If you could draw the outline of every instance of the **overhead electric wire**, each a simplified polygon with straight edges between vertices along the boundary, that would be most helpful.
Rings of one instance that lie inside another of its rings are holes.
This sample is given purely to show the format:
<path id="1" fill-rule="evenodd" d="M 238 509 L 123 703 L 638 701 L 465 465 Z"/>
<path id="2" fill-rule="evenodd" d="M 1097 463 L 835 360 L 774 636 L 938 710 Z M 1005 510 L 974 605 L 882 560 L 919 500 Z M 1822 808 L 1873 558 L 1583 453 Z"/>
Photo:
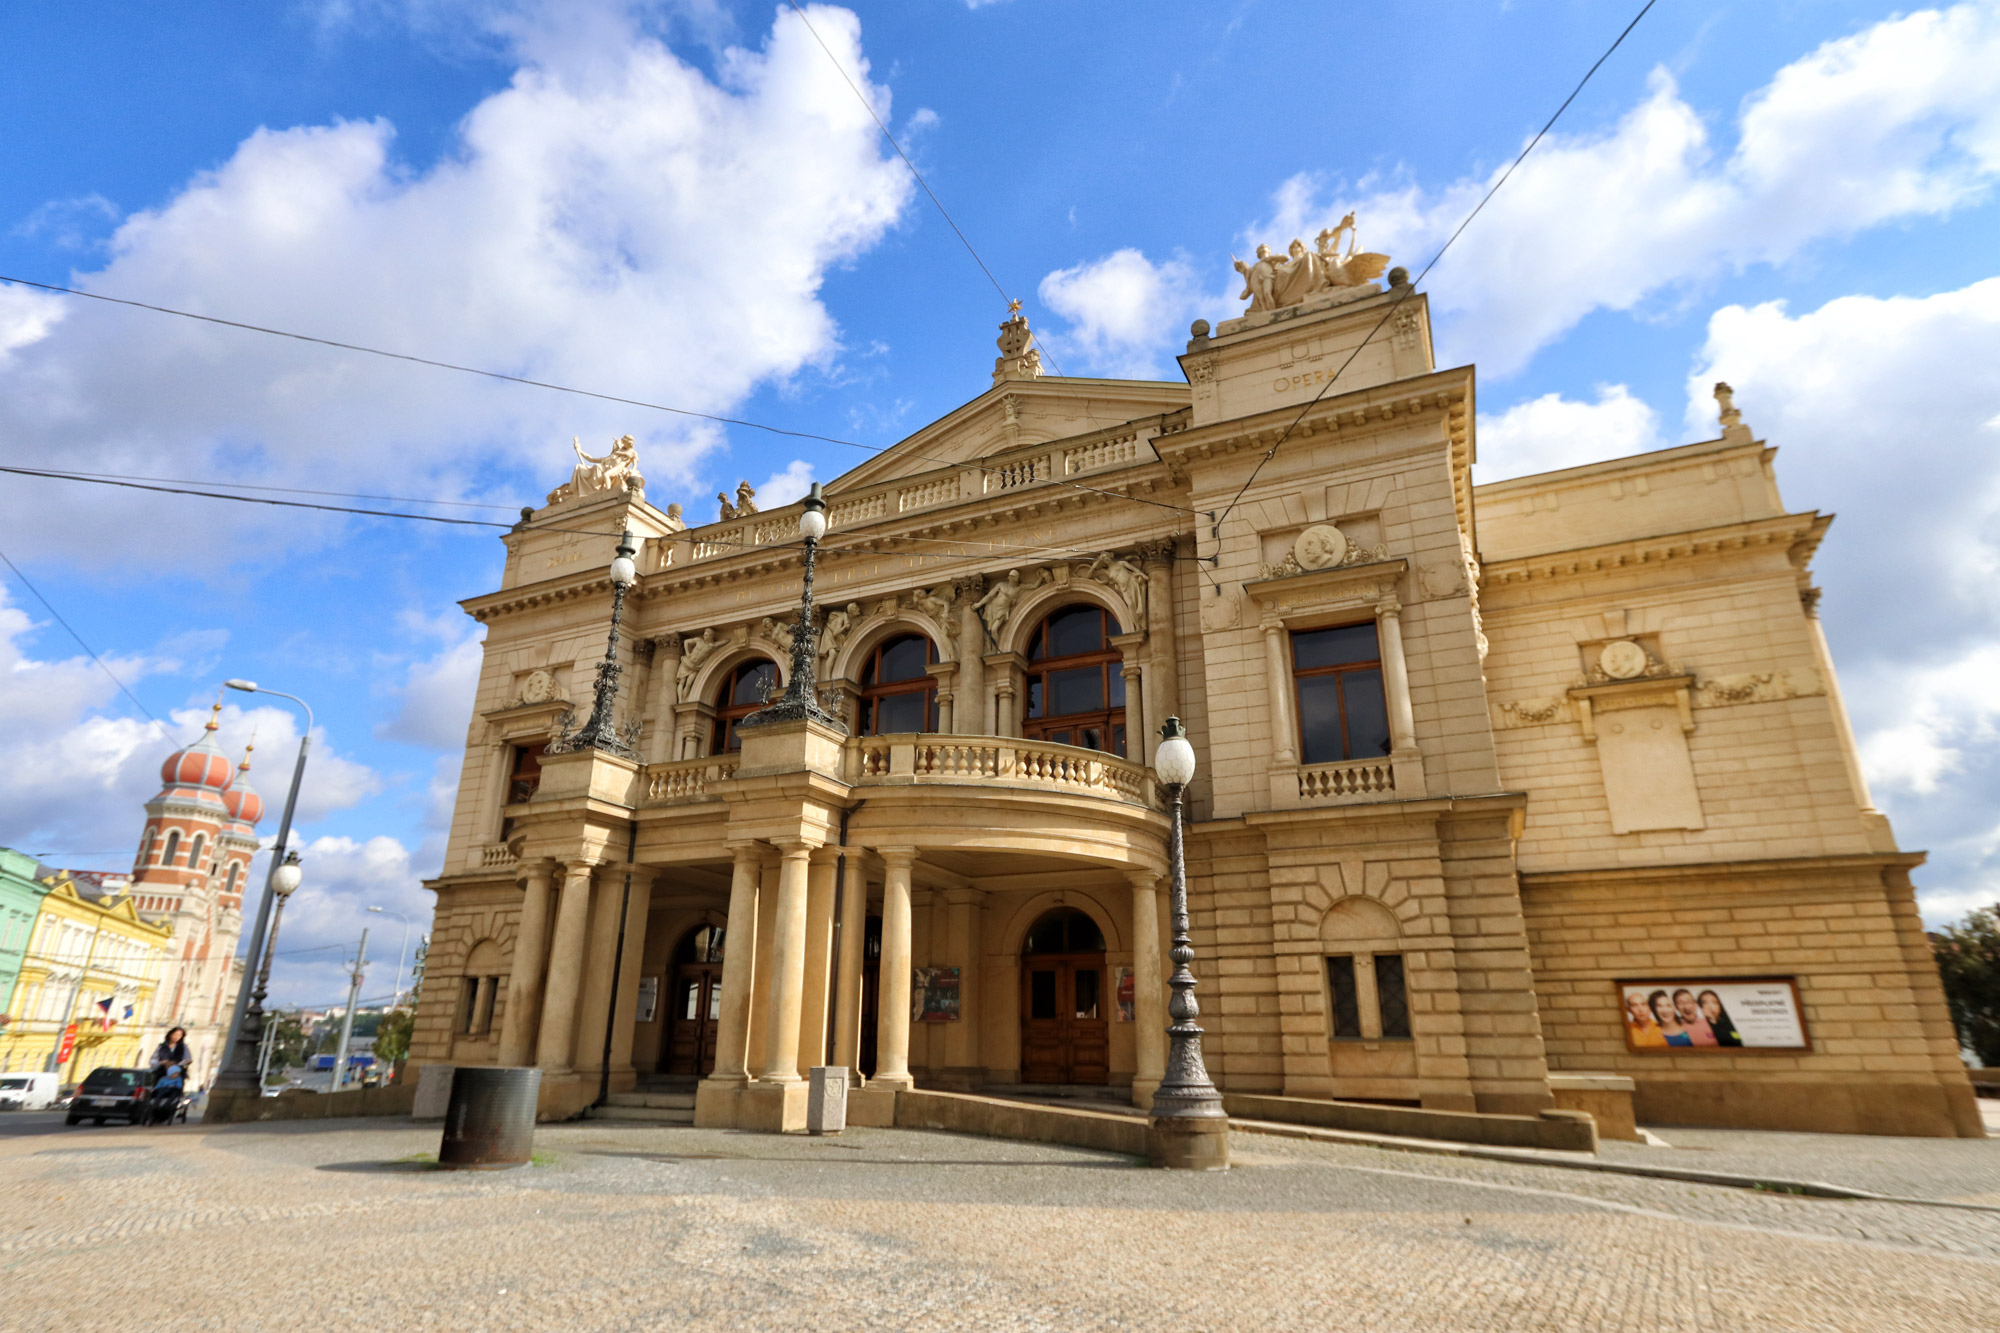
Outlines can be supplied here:
<path id="1" fill-rule="evenodd" d="M 1254 467 L 1228 505 L 1211 522 L 1211 536 L 1219 543 L 1220 525 L 1230 516 L 1258 475 L 1309 412 L 1322 399 L 1348 367 L 1407 299 L 1530 153 L 1538 145 L 1603 64 L 1613 54 L 1658 0 L 1647 0 L 1619 34 L 1591 66 L 1551 116 L 1482 197 L 1402 293 L 1287 426 Z M 1219 561 L 1219 549 L 1213 559 Z"/>
<path id="2" fill-rule="evenodd" d="M 0 550 L 0 561 L 4 561 L 13 574 L 42 604 L 122 693 L 152 722 L 163 725 L 84 640 L 47 598 L 22 572 L 4 552 Z"/>

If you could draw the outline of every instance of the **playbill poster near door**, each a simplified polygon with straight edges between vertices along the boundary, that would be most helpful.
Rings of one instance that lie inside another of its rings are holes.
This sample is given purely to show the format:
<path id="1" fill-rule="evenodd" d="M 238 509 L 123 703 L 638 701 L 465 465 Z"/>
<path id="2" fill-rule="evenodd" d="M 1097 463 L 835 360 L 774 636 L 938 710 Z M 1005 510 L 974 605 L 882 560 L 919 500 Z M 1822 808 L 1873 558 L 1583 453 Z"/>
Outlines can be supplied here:
<path id="1" fill-rule="evenodd" d="M 1667 979 L 1617 982 L 1627 1046 L 1631 1051 L 1765 1049 L 1810 1050 L 1793 977 L 1719 980 Z"/>

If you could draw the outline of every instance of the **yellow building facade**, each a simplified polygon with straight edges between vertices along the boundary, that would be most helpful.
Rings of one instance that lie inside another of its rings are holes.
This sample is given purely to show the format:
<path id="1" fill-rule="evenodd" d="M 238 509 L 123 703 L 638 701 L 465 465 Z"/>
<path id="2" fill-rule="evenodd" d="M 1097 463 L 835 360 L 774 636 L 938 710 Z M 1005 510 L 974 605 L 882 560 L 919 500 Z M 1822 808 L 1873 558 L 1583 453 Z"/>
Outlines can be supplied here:
<path id="1" fill-rule="evenodd" d="M 41 902 L 21 968 L 11 1022 L 0 1038 L 0 1070 L 44 1070 L 72 1023 L 77 1030 L 70 1054 L 57 1068 L 64 1083 L 79 1083 L 94 1067 L 142 1067 L 150 1051 L 142 1049 L 154 1002 L 172 950 L 173 928 L 141 919 L 132 896 L 121 888 L 94 890 L 65 875 L 54 882 Z"/>
<path id="2" fill-rule="evenodd" d="M 1589 1089 L 1628 1089 L 1641 1121 L 1939 1135 L 1983 1133 L 1915 909 L 1907 854 L 1868 797 L 1818 621 L 1810 561 L 1829 520 L 1783 507 L 1773 461 L 1721 390 L 1716 440 L 1475 488 L 1475 371 L 1434 366 L 1426 301 L 1397 269 L 1386 284 L 1331 285 L 1193 332 L 1173 383 L 1046 377 L 1020 316 L 1004 323 L 989 389 L 826 487 L 829 530 L 817 557 L 817 692 L 838 725 L 748 721 L 789 678 L 801 576 L 797 504 L 760 514 L 747 485 L 700 527 L 647 502 L 631 442 L 591 459 L 509 535 L 502 587 L 464 603 L 487 633 L 411 1062 L 541 1066 L 548 1115 L 658 1077 L 696 1084 L 703 1123 L 796 1129 L 810 1066 L 844 1064 L 866 1078 L 862 1115 L 901 1089 L 1101 1083 L 1147 1105 L 1165 1064 L 1166 820 L 1150 763 L 1165 718 L 1182 718 L 1200 757 L 1185 842 L 1208 1069 L 1225 1090 L 1532 1114 Z M 639 579 L 625 601 L 615 713 L 631 753 L 546 749 L 590 704 L 613 598 L 606 572 L 621 530 L 640 538 Z"/>

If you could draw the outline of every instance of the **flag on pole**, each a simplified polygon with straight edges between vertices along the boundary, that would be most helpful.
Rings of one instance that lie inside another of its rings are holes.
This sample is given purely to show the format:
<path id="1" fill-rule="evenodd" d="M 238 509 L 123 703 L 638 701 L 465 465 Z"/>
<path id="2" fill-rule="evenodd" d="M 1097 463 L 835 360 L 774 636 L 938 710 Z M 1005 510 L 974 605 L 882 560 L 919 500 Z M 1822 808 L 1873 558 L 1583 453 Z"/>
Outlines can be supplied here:
<path id="1" fill-rule="evenodd" d="M 114 997 L 108 996 L 97 1002 L 96 1006 L 101 1010 L 100 1027 L 104 1030 L 109 1030 L 114 1026 L 115 1020 L 110 1016 Z"/>
<path id="2" fill-rule="evenodd" d="M 133 1017 L 134 1011 L 134 1006 L 128 1003 L 124 1008 L 122 1019 L 128 1021 Z"/>

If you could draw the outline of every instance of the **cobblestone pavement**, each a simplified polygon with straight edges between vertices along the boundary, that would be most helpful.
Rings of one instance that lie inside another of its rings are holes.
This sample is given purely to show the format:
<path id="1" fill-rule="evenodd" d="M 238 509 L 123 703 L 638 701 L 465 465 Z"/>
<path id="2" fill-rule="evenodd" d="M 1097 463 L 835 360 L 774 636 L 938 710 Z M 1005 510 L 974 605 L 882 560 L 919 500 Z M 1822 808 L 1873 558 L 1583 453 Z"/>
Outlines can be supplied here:
<path id="1" fill-rule="evenodd" d="M 436 1151 L 439 1129 L 396 1121 L 52 1131 L 11 1115 L 0 1126 L 0 1322 L 23 1331 L 112 1322 L 166 1329 L 319 1329 L 1098 1328 L 1454 1330 L 2000 1330 L 2000 1213 L 1800 1198 L 1608 1175 L 1247 1136 L 1235 1138 L 1241 1168 L 1223 1175 L 1168 1174 L 1107 1154 L 929 1133 L 861 1129 L 823 1140 L 602 1123 L 543 1127 L 536 1138 L 542 1164 L 506 1173 L 444 1173 L 414 1158 Z M 1931 1155 L 1954 1144 L 1874 1140 L 1862 1149 L 1914 1176 L 1989 1190 L 2000 1141 L 1963 1145 L 1992 1155 Z M 1784 1161 L 1790 1136 L 1758 1136 Z M 1702 1157 L 1754 1151 L 1727 1141 Z M 1805 1147 L 1838 1157 L 1842 1143 Z"/>

